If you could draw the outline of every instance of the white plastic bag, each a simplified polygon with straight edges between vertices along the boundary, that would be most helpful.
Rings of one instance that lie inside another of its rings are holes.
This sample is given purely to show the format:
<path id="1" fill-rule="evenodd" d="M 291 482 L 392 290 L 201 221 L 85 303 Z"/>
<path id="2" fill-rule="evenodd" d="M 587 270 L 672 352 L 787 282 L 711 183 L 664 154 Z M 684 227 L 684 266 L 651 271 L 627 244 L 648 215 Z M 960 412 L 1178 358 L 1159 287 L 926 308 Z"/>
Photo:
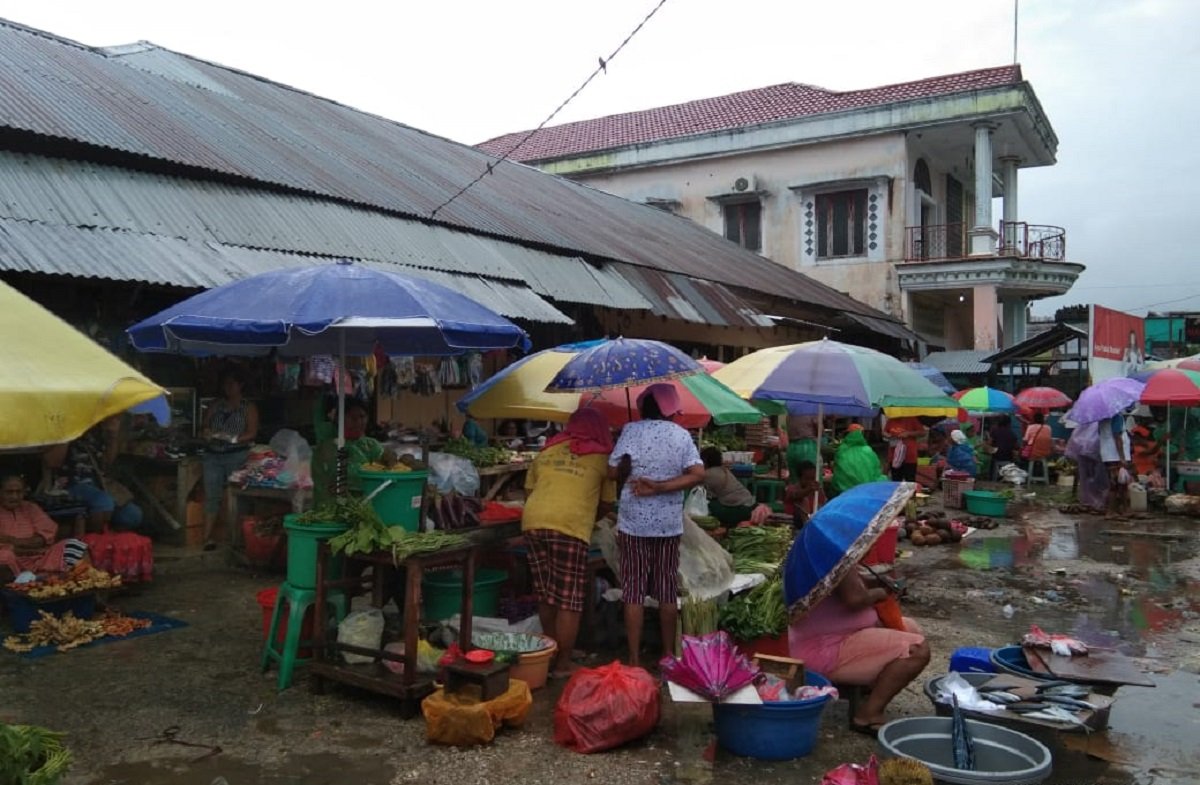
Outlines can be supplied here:
<path id="1" fill-rule="evenodd" d="M 295 430 L 283 429 L 276 433 L 269 443 L 270 448 L 285 459 L 283 471 L 279 476 L 279 481 L 287 487 L 304 488 L 312 488 L 311 467 L 312 449 L 306 440 Z"/>
<path id="2" fill-rule="evenodd" d="M 350 613 L 340 623 L 338 629 L 337 642 L 370 649 L 380 649 L 384 627 L 384 616 L 382 610 L 375 608 Z M 342 653 L 347 664 L 361 664 L 373 662 L 373 657 L 349 653 Z"/>
<path id="3" fill-rule="evenodd" d="M 689 597 L 700 600 L 708 600 L 719 596 L 731 587 L 734 577 L 733 560 L 731 555 L 685 514 L 684 519 L 684 530 L 680 544 L 679 579 L 680 587 Z"/>
<path id="4" fill-rule="evenodd" d="M 440 493 L 455 491 L 464 496 L 473 496 L 478 492 L 480 485 L 480 478 L 476 467 L 467 459 L 446 453 L 432 452 L 428 463 L 430 472 L 429 483 L 435 486 Z"/>
<path id="5" fill-rule="evenodd" d="M 706 489 L 702 486 L 695 486 L 688 494 L 685 504 L 684 510 L 686 515 L 693 517 L 705 517 L 709 515 L 709 504 Z"/>

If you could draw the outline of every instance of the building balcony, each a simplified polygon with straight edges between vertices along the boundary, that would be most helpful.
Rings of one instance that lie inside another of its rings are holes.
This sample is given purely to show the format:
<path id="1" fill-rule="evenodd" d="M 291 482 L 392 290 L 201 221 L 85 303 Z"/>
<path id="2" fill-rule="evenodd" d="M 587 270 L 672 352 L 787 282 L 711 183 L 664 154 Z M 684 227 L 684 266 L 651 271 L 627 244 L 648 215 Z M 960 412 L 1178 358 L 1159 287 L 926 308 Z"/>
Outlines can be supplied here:
<path id="1" fill-rule="evenodd" d="M 1066 258 L 1065 230 L 1060 227 L 1001 221 L 998 236 L 998 249 L 994 255 L 980 257 L 969 255 L 969 226 L 963 223 L 906 227 L 904 262 L 936 262 L 999 257 L 1051 262 L 1064 262 Z"/>

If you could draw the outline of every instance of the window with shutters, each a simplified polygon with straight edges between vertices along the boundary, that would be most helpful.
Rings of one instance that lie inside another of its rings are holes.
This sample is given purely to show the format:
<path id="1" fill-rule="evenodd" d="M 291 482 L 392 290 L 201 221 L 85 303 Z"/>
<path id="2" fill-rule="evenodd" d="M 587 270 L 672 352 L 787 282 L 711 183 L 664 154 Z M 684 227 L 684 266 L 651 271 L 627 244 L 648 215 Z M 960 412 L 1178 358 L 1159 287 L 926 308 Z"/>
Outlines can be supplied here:
<path id="1" fill-rule="evenodd" d="M 728 239 L 751 251 L 759 252 L 761 248 L 762 229 L 761 225 L 762 217 L 761 202 L 755 201 L 725 203 L 722 207 L 724 218 L 724 235 Z"/>
<path id="2" fill-rule="evenodd" d="M 817 236 L 817 259 L 827 259 L 866 255 L 866 240 L 868 191 L 864 188 L 818 194 L 816 198 Z"/>

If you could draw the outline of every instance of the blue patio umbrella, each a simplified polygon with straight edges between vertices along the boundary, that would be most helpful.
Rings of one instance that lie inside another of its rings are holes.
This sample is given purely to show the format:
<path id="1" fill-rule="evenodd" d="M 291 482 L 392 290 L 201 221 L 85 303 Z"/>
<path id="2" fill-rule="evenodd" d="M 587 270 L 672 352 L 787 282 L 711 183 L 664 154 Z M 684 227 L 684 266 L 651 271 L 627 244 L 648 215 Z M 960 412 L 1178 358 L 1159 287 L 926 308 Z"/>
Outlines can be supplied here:
<path id="1" fill-rule="evenodd" d="M 958 390 L 950 383 L 942 372 L 933 366 L 923 363 L 910 361 L 905 364 L 919 373 L 947 394 L 952 394 Z"/>
<path id="2" fill-rule="evenodd" d="M 666 381 L 704 372 L 703 368 L 697 361 L 678 349 L 662 342 L 644 339 L 628 339 L 621 337 L 586 348 L 565 364 L 546 387 L 546 392 L 597 392 L 610 389 Z"/>
<path id="3" fill-rule="evenodd" d="M 791 612 L 805 613 L 830 594 L 833 590 L 874 544 L 876 540 L 901 511 L 917 487 L 913 483 L 877 482 L 857 486 L 841 494 L 826 505 L 807 522 L 794 541 L 783 566 L 784 598 Z"/>
<path id="4" fill-rule="evenodd" d="M 196 355 L 292 356 L 337 355 L 343 367 L 345 355 L 370 355 L 378 344 L 389 355 L 447 356 L 470 351 L 528 347 L 528 338 L 521 328 L 477 302 L 446 287 L 418 278 L 343 261 L 270 271 L 200 293 L 130 327 L 128 333 L 135 348 L 141 351 Z M 339 384 L 338 446 L 344 446 L 344 394 Z"/>

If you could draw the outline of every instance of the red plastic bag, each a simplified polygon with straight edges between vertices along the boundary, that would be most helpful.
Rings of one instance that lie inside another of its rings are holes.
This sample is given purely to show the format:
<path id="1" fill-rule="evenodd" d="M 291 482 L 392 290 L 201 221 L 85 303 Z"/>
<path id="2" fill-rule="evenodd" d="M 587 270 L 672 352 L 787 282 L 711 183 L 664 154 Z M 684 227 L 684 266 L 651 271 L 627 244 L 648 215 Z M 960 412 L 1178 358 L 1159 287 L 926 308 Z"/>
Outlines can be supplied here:
<path id="1" fill-rule="evenodd" d="M 555 709 L 555 742 L 577 752 L 588 753 L 604 751 L 645 736 L 656 727 L 660 716 L 660 696 L 658 683 L 644 669 L 627 667 L 615 662 L 609 665 L 577 671 L 567 683 Z"/>
<path id="2" fill-rule="evenodd" d="M 876 758 L 873 754 L 866 765 L 844 763 L 832 770 L 826 772 L 821 781 L 821 785 L 879 785 L 878 770 L 878 763 Z"/>

